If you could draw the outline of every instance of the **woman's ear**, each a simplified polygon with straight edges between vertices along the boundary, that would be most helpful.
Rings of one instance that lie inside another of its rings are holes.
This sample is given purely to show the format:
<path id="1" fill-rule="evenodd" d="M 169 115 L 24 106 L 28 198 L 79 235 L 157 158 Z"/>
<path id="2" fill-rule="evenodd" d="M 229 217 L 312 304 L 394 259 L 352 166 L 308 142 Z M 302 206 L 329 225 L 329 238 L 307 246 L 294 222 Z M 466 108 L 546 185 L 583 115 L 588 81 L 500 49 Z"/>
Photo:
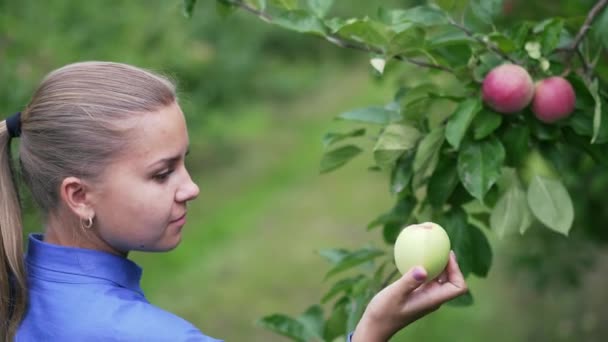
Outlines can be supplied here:
<path id="1" fill-rule="evenodd" d="M 65 204 L 75 215 L 81 219 L 93 218 L 95 214 L 92 206 L 90 189 L 82 179 L 75 177 L 66 177 L 60 184 L 59 194 L 61 199 Z"/>

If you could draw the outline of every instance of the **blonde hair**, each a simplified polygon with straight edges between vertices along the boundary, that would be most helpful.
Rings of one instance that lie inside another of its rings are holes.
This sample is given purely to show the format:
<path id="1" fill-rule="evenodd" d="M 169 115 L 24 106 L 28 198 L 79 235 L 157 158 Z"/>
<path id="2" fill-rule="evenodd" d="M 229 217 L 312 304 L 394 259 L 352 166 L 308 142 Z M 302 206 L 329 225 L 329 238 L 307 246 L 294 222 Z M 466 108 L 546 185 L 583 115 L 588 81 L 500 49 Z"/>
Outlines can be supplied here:
<path id="1" fill-rule="evenodd" d="M 155 111 L 176 101 L 175 86 L 167 78 L 134 66 L 109 62 L 83 62 L 68 65 L 54 71 L 46 76 L 21 114 L 21 135 L 19 153 L 21 172 L 34 200 L 45 216 L 57 208 L 59 201 L 59 185 L 64 178 L 70 176 L 93 179 L 100 175 L 108 161 L 118 154 L 128 140 L 124 120 L 138 114 Z M 0 314 L 4 321 L 0 326 L 1 341 L 12 341 L 27 309 L 27 278 L 23 259 L 22 220 L 17 188 L 11 163 L 10 140 L 5 121 L 1 121 L 0 126 Z"/>

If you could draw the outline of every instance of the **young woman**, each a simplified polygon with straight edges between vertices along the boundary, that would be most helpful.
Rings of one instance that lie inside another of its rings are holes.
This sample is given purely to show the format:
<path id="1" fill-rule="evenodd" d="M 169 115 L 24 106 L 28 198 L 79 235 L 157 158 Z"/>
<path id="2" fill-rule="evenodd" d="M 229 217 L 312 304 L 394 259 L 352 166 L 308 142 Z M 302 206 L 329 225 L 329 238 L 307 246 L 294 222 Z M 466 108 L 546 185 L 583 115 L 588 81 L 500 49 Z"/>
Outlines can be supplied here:
<path id="1" fill-rule="evenodd" d="M 129 251 L 168 251 L 180 244 L 182 228 L 186 222 L 187 203 L 197 197 L 199 190 L 186 169 L 184 162 L 189 143 L 185 120 L 176 98 L 174 85 L 166 78 L 133 66 L 108 62 L 85 62 L 68 65 L 52 72 L 44 79 L 24 110 L 0 122 L 0 316 L 4 322 L 0 326 L 1 341 L 215 341 L 186 321 L 149 303 L 140 287 L 141 269 L 128 258 Z M 385 341 L 405 326 L 439 307 L 442 303 L 466 292 L 466 285 L 452 253 L 448 266 L 439 280 L 425 283 L 426 271 L 417 266 L 376 295 L 367 308 L 354 333 L 348 338 L 355 342 Z M 19 172 L 44 217 L 44 233 L 29 235 L 25 257 L 23 251 L 22 222 L 16 184 L 17 174 L 11 166 L 10 141 L 19 137 Z"/>

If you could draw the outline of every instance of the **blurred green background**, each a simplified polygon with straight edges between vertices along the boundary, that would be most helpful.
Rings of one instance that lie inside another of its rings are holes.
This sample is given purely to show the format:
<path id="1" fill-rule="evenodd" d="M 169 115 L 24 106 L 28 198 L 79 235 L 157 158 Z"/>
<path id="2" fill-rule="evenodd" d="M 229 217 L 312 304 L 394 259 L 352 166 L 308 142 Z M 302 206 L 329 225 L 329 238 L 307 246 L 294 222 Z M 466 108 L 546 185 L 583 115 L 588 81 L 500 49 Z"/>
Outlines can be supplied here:
<path id="1" fill-rule="evenodd" d="M 368 153 L 334 174 L 318 175 L 322 135 L 331 129 L 344 131 L 350 127 L 333 119 L 339 112 L 362 106 L 387 103 L 394 91 L 391 79 L 379 80 L 371 74 L 367 54 L 340 49 L 314 37 L 295 34 L 267 24 L 247 13 L 237 12 L 225 17 L 217 13 L 214 1 L 198 1 L 193 19 L 185 19 L 178 0 L 84 1 L 57 0 L 39 1 L 0 0 L 0 113 L 2 118 L 24 107 L 37 84 L 46 73 L 65 64 L 85 60 L 108 60 L 129 63 L 170 75 L 179 85 L 180 100 L 189 122 L 191 149 L 188 165 L 202 193 L 192 205 L 182 244 L 171 253 L 155 254 L 133 253 L 132 257 L 144 267 L 143 286 L 151 302 L 194 323 L 208 335 L 231 341 L 286 341 L 254 325 L 257 318 L 276 312 L 296 315 L 321 298 L 328 285 L 322 281 L 328 266 L 315 251 L 331 247 L 356 248 L 369 244 L 385 248 L 378 231 L 366 232 L 367 223 L 391 206 L 385 175 L 366 171 L 373 163 Z M 603 341 L 608 334 L 608 292 L 605 288 L 608 269 L 607 254 L 586 241 L 560 238 L 548 233 L 532 233 L 529 241 L 493 241 L 495 252 L 494 265 L 488 279 L 468 279 L 477 303 L 467 308 L 446 307 L 405 329 L 394 341 Z M 539 17 L 553 13 L 584 14 L 591 1 L 515 2 L 508 16 Z M 375 1 L 336 1 L 335 13 L 358 15 L 375 11 Z M 563 263 L 555 263 L 555 259 L 585 265 L 570 283 L 552 275 L 561 273 Z M 26 232 L 41 230 L 40 219 L 26 202 Z M 534 265 L 517 263 L 519 251 L 540 253 L 542 260 Z M 417 1 L 382 1 L 385 6 L 409 6 Z M 538 274 L 547 275 L 540 286 Z M 407 77 L 417 77 L 414 68 Z"/>

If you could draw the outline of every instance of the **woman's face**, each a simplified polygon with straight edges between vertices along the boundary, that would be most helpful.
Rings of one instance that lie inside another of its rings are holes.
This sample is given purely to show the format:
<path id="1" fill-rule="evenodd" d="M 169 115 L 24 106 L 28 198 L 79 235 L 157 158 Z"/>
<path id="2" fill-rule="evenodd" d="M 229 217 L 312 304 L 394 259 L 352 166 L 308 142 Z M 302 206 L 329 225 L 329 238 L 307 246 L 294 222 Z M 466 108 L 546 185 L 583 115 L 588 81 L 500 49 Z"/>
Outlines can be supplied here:
<path id="1" fill-rule="evenodd" d="M 185 166 L 185 157 L 188 151 L 189 141 L 184 117 L 180 108 L 176 103 L 155 112 L 140 115 L 129 133 L 133 135 L 123 152 L 108 165 L 93 189 L 93 208 L 95 212 L 95 229 L 101 239 L 117 252 L 125 253 L 131 250 L 164 251 L 175 248 L 181 240 L 181 230 L 186 221 L 187 202 L 196 198 L 199 193 L 199 188 L 192 180 Z"/>

